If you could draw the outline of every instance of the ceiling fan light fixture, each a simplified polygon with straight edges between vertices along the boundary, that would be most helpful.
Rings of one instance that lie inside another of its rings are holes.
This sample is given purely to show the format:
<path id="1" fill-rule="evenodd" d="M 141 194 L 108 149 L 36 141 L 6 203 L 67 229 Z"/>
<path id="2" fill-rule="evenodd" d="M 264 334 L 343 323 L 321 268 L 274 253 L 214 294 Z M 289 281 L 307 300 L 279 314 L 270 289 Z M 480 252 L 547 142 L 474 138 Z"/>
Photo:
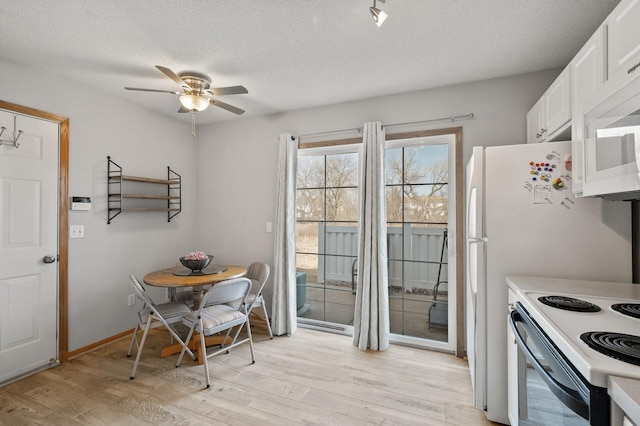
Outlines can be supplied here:
<path id="1" fill-rule="evenodd" d="M 179 96 L 180 103 L 187 109 L 191 111 L 197 111 L 199 112 L 205 110 L 209 105 L 209 101 L 207 98 L 196 95 L 187 94 Z"/>
<path id="2" fill-rule="evenodd" d="M 187 71 L 177 74 L 167 67 L 156 65 L 157 69 L 180 86 L 181 91 L 173 91 L 127 87 L 124 89 L 138 91 L 168 93 L 178 96 L 181 106 L 177 112 L 182 113 L 191 112 L 192 124 L 192 135 L 196 137 L 196 113 L 206 110 L 210 104 L 238 115 L 242 115 L 245 111 L 232 105 L 220 101 L 214 98 L 214 96 L 232 95 L 239 94 L 247 94 L 248 92 L 244 86 L 235 86 L 210 88 L 211 80 L 207 75 L 192 71 Z"/>
<path id="3" fill-rule="evenodd" d="M 385 12 L 381 10 L 376 7 L 376 0 L 374 0 L 373 5 L 373 6 L 369 8 L 370 11 L 373 19 L 376 25 L 379 27 L 381 26 L 388 16 Z"/>

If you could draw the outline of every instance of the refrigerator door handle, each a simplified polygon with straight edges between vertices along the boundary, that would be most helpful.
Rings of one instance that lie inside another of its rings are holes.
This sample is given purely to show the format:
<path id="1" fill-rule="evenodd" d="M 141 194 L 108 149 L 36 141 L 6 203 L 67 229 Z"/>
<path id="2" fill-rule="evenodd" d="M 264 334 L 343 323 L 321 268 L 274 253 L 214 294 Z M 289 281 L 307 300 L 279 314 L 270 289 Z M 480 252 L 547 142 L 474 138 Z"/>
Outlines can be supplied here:
<path id="1" fill-rule="evenodd" d="M 472 238 L 468 238 L 467 241 L 471 244 L 486 244 L 487 242 L 487 237 L 474 237 Z"/>

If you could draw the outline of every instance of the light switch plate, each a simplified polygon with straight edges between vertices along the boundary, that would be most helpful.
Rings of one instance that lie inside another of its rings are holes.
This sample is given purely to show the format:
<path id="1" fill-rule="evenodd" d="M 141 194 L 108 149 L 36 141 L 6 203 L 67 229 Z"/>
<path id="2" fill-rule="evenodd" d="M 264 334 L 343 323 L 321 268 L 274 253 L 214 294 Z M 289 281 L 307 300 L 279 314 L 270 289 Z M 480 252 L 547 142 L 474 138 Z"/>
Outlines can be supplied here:
<path id="1" fill-rule="evenodd" d="M 71 225 L 69 228 L 69 238 L 73 239 L 78 238 L 84 238 L 84 226 L 82 225 Z"/>

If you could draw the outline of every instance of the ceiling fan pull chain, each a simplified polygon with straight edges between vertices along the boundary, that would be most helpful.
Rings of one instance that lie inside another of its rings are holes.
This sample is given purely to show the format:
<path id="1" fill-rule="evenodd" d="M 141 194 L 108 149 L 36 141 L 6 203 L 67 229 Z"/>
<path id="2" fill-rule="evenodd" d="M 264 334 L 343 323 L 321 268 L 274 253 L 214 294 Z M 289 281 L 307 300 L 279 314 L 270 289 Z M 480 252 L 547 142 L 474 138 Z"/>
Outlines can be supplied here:
<path id="1" fill-rule="evenodd" d="M 196 121 L 195 114 L 195 110 L 192 110 L 192 136 L 195 137 L 196 135 L 196 128 L 195 119 Z"/>

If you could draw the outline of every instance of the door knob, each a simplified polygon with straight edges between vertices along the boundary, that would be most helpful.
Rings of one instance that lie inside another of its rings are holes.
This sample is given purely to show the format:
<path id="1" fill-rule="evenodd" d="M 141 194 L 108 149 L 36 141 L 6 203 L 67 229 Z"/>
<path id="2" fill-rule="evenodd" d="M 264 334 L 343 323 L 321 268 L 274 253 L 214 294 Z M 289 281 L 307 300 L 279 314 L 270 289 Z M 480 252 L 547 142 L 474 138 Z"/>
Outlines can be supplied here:
<path id="1" fill-rule="evenodd" d="M 46 264 L 53 263 L 56 261 L 56 257 L 51 255 L 47 255 L 43 257 L 43 262 Z"/>

